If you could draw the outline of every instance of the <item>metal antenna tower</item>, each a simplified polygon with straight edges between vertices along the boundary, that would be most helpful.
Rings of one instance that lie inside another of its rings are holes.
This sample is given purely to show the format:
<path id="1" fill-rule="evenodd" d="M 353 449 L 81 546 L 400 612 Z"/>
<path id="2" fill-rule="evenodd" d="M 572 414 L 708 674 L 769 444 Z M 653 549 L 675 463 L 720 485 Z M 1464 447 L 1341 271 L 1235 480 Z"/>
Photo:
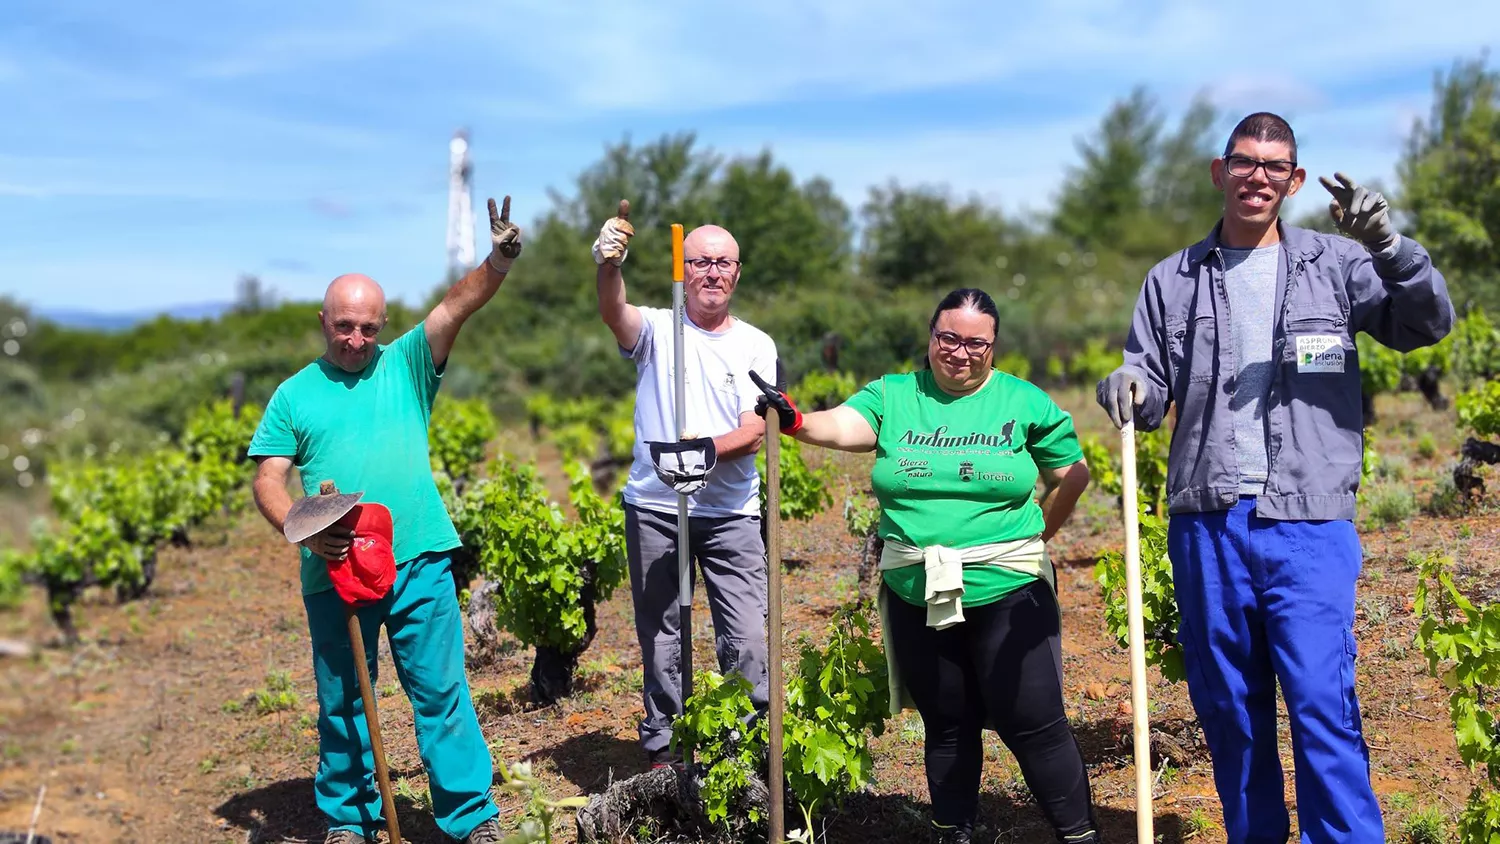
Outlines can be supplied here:
<path id="1" fill-rule="evenodd" d="M 469 157 L 468 129 L 459 129 L 450 142 L 450 173 L 447 248 L 450 277 L 461 277 L 474 267 L 475 261 L 475 243 L 474 220 L 471 198 L 472 161 Z"/>

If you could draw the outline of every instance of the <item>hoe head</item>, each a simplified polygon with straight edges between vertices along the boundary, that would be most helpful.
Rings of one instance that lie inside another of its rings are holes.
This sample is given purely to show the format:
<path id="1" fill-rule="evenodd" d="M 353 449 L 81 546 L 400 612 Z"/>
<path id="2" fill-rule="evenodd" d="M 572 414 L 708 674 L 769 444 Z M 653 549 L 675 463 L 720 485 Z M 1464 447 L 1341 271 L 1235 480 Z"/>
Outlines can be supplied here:
<path id="1" fill-rule="evenodd" d="M 284 533 L 289 542 L 299 543 L 334 524 L 351 511 L 362 497 L 363 492 L 344 494 L 338 492 L 333 481 L 325 479 L 320 486 L 320 495 L 306 496 L 294 502 L 284 522 Z"/>

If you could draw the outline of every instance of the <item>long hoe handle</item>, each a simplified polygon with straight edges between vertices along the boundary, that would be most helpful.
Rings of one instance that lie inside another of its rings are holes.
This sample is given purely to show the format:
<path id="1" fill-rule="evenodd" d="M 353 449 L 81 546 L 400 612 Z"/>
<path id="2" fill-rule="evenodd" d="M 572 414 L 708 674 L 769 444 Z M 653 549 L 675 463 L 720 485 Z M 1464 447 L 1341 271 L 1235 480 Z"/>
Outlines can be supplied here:
<path id="1" fill-rule="evenodd" d="M 371 740 L 378 784 L 380 791 L 390 844 L 401 844 L 401 836 L 388 773 L 376 706 L 368 670 L 360 623 L 353 607 L 345 604 L 346 618 L 364 711 Z"/>
<path id="2" fill-rule="evenodd" d="M 770 844 L 781 844 L 785 839 L 784 823 L 783 720 L 784 701 L 782 667 L 782 650 L 781 527 L 779 515 L 780 482 L 779 459 L 779 420 L 776 409 L 768 407 L 766 415 L 767 516 L 768 622 L 769 762 L 768 788 L 770 793 Z"/>
<path id="3" fill-rule="evenodd" d="M 686 495 L 678 493 L 677 538 L 679 585 L 679 609 L 681 684 L 681 697 L 684 706 L 693 693 L 693 679 L 691 621 L 692 611 L 688 500 Z M 683 228 L 681 224 L 671 224 L 674 339 L 674 408 L 676 435 L 680 441 L 686 432 L 685 385 L 684 313 L 685 305 Z M 684 762 L 693 762 L 693 754 L 689 752 L 684 755 Z"/>
<path id="4" fill-rule="evenodd" d="M 1140 844 L 1154 843 L 1147 688 L 1142 603 L 1142 584 L 1136 478 L 1135 433 L 1132 404 L 1132 415 L 1121 428 L 1123 509 L 1125 528 L 1125 554 L 1129 644 L 1131 668 L 1132 710 L 1134 725 L 1134 760 L 1136 779 L 1137 840 Z"/>

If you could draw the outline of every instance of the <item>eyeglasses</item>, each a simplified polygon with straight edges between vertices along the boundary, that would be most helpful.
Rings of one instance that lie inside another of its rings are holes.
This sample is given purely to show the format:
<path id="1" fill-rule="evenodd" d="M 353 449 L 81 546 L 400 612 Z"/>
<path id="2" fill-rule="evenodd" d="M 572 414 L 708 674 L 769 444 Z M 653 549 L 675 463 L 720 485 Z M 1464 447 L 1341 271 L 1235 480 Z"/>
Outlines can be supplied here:
<path id="1" fill-rule="evenodd" d="M 334 324 L 334 329 L 337 334 L 342 335 L 351 335 L 357 332 L 361 334 L 367 339 L 371 339 L 377 336 L 381 329 L 380 325 L 369 323 L 357 326 L 351 322 L 345 321 L 339 321 Z"/>
<path id="2" fill-rule="evenodd" d="M 1280 160 L 1263 161 L 1238 154 L 1228 156 L 1225 160 L 1227 173 L 1236 177 L 1248 177 L 1253 174 L 1258 167 L 1263 168 L 1267 179 L 1274 181 L 1286 181 L 1292 176 L 1296 166 L 1296 161 Z"/>
<path id="3" fill-rule="evenodd" d="M 934 333 L 940 349 L 947 352 L 954 352 L 962 345 L 971 356 L 979 356 L 989 351 L 993 344 L 992 342 L 976 338 L 964 339 L 951 332 L 942 331 Z"/>
<path id="4" fill-rule="evenodd" d="M 686 259 L 686 264 L 695 270 L 701 272 L 705 272 L 711 267 L 715 266 L 723 273 L 728 273 L 741 264 L 738 260 L 723 258 L 718 259 L 698 258 Z"/>

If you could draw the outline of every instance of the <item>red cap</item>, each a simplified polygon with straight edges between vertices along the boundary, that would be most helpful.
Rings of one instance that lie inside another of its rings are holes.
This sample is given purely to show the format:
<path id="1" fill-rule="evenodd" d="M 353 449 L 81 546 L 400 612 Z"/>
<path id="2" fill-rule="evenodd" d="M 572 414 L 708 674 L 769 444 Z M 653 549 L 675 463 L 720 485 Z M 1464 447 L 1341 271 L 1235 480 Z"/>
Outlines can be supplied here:
<path id="1" fill-rule="evenodd" d="M 327 560 L 329 575 L 335 590 L 346 603 L 357 606 L 378 602 L 387 595 L 395 579 L 395 563 L 393 551 L 393 534 L 391 514 L 385 506 L 375 503 L 360 503 L 337 522 L 355 533 L 345 560 Z"/>

